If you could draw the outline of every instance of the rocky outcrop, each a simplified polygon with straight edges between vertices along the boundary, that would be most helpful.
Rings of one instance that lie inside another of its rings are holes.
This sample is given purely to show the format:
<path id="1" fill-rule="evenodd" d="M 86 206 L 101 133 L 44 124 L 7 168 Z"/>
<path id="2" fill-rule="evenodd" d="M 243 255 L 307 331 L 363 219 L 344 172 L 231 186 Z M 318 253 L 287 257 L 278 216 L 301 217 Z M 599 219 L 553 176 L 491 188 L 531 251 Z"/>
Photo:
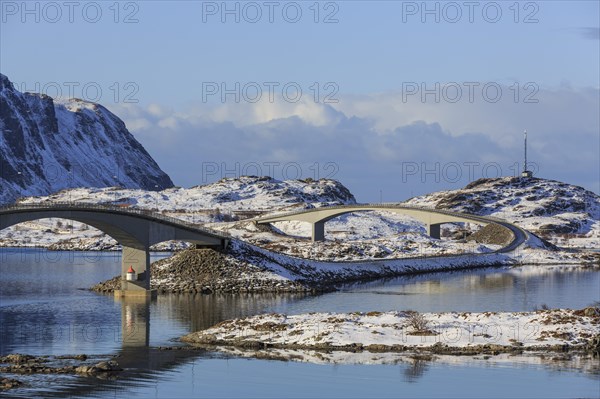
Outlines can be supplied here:
<path id="1" fill-rule="evenodd" d="M 0 358 L 0 373 L 5 373 L 25 375 L 38 374 L 65 374 L 93 376 L 102 379 L 111 378 L 117 373 L 123 370 L 116 361 L 111 359 L 105 360 L 95 363 L 85 363 L 88 359 L 88 355 L 83 354 L 70 356 L 69 355 L 57 356 L 35 356 L 24 354 L 10 354 Z M 8 378 L 2 378 L 0 381 L 0 391 L 18 387 L 24 384 L 20 381 Z"/>
<path id="2" fill-rule="evenodd" d="M 20 381 L 15 379 L 9 378 L 0 378 L 0 391 L 6 390 L 18 387 L 24 384 Z"/>
<path id="3" fill-rule="evenodd" d="M 504 177 L 479 179 L 460 189 L 433 193 L 410 199 L 406 204 L 423 206 L 487 216 L 495 216 L 513 222 L 526 229 L 539 235 L 548 236 L 560 234 L 569 234 L 597 236 L 600 230 L 600 196 L 584 188 L 553 180 L 538 178 Z"/>
<path id="4" fill-rule="evenodd" d="M 512 241 L 513 237 L 510 231 L 506 228 L 497 224 L 488 224 L 479 230 L 475 233 L 470 235 L 467 239 L 467 241 L 473 241 L 477 243 L 481 243 L 505 246 L 509 244 Z"/>
<path id="5" fill-rule="evenodd" d="M 188 249 L 177 253 L 172 257 L 158 261 L 151 265 L 151 288 L 156 289 L 161 293 L 201 293 L 205 294 L 218 293 L 273 292 L 308 292 L 314 289 L 310 286 L 278 276 L 264 268 L 254 265 L 237 256 L 235 252 L 222 252 L 211 249 Z M 121 287 L 121 276 L 117 276 L 112 279 L 93 286 L 92 290 L 99 292 L 112 292 Z"/>

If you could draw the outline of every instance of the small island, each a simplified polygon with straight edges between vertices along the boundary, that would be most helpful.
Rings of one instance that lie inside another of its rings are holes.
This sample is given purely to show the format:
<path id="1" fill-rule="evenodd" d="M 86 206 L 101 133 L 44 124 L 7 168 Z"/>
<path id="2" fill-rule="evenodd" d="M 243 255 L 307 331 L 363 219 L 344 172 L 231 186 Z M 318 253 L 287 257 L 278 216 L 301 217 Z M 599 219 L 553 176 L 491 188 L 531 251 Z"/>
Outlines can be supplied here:
<path id="1" fill-rule="evenodd" d="M 600 351 L 600 307 L 590 307 L 579 310 L 561 309 L 542 309 L 531 312 L 483 312 L 419 313 L 414 311 L 353 313 L 313 313 L 297 315 L 267 314 L 240 319 L 224 321 L 208 329 L 186 335 L 180 340 L 197 346 L 228 347 L 253 350 L 270 349 L 363 352 L 406 352 L 413 351 L 452 355 L 463 355 L 513 353 L 573 352 L 597 355 Z"/>

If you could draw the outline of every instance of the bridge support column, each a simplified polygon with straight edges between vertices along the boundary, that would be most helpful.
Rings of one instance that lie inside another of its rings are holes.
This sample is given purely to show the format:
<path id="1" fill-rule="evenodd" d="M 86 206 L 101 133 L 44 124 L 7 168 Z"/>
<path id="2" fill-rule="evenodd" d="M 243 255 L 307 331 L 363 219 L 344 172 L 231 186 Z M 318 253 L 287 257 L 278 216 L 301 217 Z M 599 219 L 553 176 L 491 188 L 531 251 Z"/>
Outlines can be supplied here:
<path id="1" fill-rule="evenodd" d="M 441 237 L 441 224 L 437 223 L 439 224 L 429 224 L 427 225 L 428 235 L 433 238 L 438 239 L 442 238 Z"/>
<path id="2" fill-rule="evenodd" d="M 115 296 L 124 297 L 151 297 L 156 295 L 156 290 L 150 290 L 150 257 L 148 248 L 140 248 L 130 247 L 123 245 L 121 276 L 122 277 L 121 290 L 115 290 Z M 127 280 L 127 273 L 130 267 L 134 269 L 135 273 L 135 280 Z"/>
<path id="3" fill-rule="evenodd" d="M 314 242 L 321 241 L 325 241 L 325 232 L 324 227 L 325 223 L 323 222 L 316 222 L 312 224 L 312 241 Z"/>

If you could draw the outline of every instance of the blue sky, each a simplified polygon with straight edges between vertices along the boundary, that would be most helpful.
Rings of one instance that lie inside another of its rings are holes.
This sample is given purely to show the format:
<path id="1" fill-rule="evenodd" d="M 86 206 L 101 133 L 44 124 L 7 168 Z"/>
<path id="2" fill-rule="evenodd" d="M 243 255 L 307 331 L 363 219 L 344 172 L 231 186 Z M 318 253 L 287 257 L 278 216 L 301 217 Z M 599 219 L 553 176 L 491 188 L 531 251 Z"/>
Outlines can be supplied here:
<path id="1" fill-rule="evenodd" d="M 0 68 L 20 89 L 73 96 L 100 102 L 124 119 L 132 132 L 179 185 L 190 186 L 245 171 L 272 171 L 276 178 L 297 177 L 298 164 L 303 177 L 332 176 L 341 180 L 363 201 L 397 200 L 428 191 L 460 187 L 474 177 L 515 174 L 514 162 L 520 162 L 522 129 L 531 131 L 531 159 L 539 164 L 539 176 L 562 180 L 600 192 L 600 124 L 599 105 L 600 10 L 598 1 L 478 2 L 394 2 L 390 1 L 284 2 L 204 2 L 200 1 L 74 2 L 71 10 L 61 2 L 24 2 L 1 1 Z M 236 94 L 221 95 L 222 89 L 234 90 Z M 222 16 L 223 6 L 235 11 Z M 268 101 L 270 86 L 276 97 Z M 292 90 L 282 98 L 282 87 Z M 254 103 L 259 87 L 263 96 Z"/>

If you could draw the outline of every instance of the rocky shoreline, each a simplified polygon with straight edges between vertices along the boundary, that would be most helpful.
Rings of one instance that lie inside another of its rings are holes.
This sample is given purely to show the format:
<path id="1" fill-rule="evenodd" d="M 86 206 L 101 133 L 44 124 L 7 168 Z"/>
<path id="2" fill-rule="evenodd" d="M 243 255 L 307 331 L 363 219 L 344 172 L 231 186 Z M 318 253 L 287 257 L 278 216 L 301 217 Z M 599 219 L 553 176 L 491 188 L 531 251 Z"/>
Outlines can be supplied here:
<path id="1" fill-rule="evenodd" d="M 195 346 L 217 349 L 221 347 L 251 350 L 279 349 L 284 351 L 333 351 L 382 353 L 421 352 L 448 355 L 495 355 L 503 353 L 521 354 L 525 352 L 548 353 L 570 352 L 596 356 L 600 355 L 600 307 L 590 307 L 580 310 L 561 309 L 543 310 L 532 312 L 492 312 L 474 313 L 466 312 L 454 313 L 380 312 L 335 314 L 331 313 L 314 313 L 290 316 L 278 314 L 261 315 L 221 322 L 211 328 L 186 335 L 180 340 Z"/>
<path id="2" fill-rule="evenodd" d="M 157 289 L 159 293 L 199 293 L 203 294 L 222 293 L 269 293 L 310 292 L 323 291 L 327 289 L 305 281 L 297 281 L 282 277 L 265 268 L 244 260 L 239 255 L 235 250 L 224 252 L 211 249 L 188 249 L 179 252 L 169 258 L 163 259 L 151 265 L 151 289 Z M 94 291 L 104 293 L 113 292 L 121 287 L 121 276 L 117 276 L 90 288 Z"/>
<path id="3" fill-rule="evenodd" d="M 35 356 L 24 354 L 11 354 L 4 356 L 0 356 L 0 373 L 20 375 L 45 374 L 64 374 L 90 376 L 102 379 L 110 379 L 123 370 L 116 361 L 111 359 L 106 356 L 96 356 L 92 357 L 84 354 L 74 355 L 52 356 Z M 21 387 L 26 384 L 14 378 L 4 377 L 0 379 L 0 391 Z M 93 358 L 99 358 L 106 359 L 99 361 L 89 361 Z"/>
<path id="4" fill-rule="evenodd" d="M 457 256 L 453 257 L 394 259 L 383 261 L 366 260 L 362 262 L 325 262 L 295 257 L 271 251 L 233 238 L 227 250 L 204 249 L 186 249 L 175 253 L 172 257 L 160 260 L 151 265 L 151 288 L 157 290 L 159 294 L 176 293 L 202 294 L 225 293 L 317 293 L 335 291 L 338 285 L 350 283 L 397 277 L 403 275 L 472 269 L 476 268 L 515 265 L 515 261 L 504 254 L 491 253 L 487 254 Z M 95 285 L 90 290 L 102 293 L 110 293 L 121 288 L 121 275 Z M 596 254 L 596 259 L 600 260 L 600 254 Z M 594 265 L 581 264 L 585 266 L 594 267 Z"/>

